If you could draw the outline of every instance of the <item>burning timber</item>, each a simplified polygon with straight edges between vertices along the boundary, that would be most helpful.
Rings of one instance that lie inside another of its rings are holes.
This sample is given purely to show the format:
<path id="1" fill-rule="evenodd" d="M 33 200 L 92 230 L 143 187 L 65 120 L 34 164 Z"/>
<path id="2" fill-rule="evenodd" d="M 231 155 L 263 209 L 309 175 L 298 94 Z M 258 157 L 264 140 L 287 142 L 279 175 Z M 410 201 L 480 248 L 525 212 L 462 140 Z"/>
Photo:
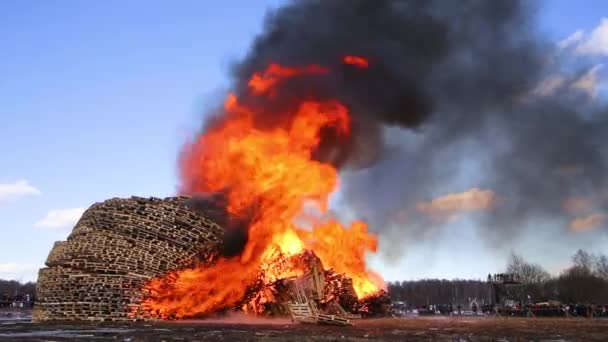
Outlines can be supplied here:
<path id="1" fill-rule="evenodd" d="M 77 320 L 115 321 L 139 319 L 171 318 L 171 314 L 150 311 L 145 306 L 145 300 L 150 294 L 144 287 L 150 280 L 161 278 L 170 286 L 173 272 L 203 263 L 212 264 L 221 252 L 224 229 L 217 222 L 226 222 L 215 207 L 202 212 L 190 206 L 188 197 L 152 198 L 131 197 L 127 199 L 114 198 L 91 206 L 83 215 L 66 241 L 57 241 L 48 255 L 45 268 L 40 269 L 37 287 L 37 301 L 34 313 L 34 321 Z M 302 272 L 291 277 L 264 281 L 264 274 L 273 270 L 260 270 L 260 281 L 250 285 L 244 299 L 231 309 L 259 315 L 278 316 L 291 316 L 294 321 L 349 325 L 352 318 L 386 313 L 390 304 L 387 294 L 383 292 L 361 301 L 357 298 L 351 278 L 324 268 L 319 258 L 310 250 L 289 258 L 278 258 L 273 268 L 288 267 L 296 262 Z"/>

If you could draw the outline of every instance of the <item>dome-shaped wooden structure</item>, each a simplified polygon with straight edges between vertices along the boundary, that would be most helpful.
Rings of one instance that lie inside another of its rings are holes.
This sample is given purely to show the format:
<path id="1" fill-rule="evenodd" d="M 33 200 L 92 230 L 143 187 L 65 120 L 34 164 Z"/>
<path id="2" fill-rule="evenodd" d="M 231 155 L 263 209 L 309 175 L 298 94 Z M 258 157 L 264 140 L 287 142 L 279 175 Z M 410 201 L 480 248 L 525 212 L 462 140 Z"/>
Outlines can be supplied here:
<path id="1" fill-rule="evenodd" d="M 127 199 L 116 198 L 92 205 L 81 217 L 66 241 L 57 241 L 48 256 L 45 268 L 40 269 L 37 285 L 37 300 L 34 311 L 34 321 L 63 320 L 123 320 L 144 317 L 138 310 L 142 297 L 141 287 L 153 277 L 164 274 L 169 271 L 189 266 L 195 261 L 205 259 L 217 252 L 223 230 L 219 225 L 189 208 L 186 197 L 156 198 L 131 197 Z"/>

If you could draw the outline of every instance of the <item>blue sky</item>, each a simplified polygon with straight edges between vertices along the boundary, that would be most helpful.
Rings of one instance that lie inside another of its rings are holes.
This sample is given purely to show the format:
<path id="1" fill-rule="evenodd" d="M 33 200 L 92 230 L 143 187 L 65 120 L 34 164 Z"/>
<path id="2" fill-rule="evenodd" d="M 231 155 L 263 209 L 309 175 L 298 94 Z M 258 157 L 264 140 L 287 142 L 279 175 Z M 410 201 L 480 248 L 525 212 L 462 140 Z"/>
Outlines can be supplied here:
<path id="1" fill-rule="evenodd" d="M 243 56 L 255 35 L 261 31 L 264 12 L 282 2 L 278 0 L 170 1 L 76 1 L 7 0 L 0 3 L 0 172 L 0 278 L 35 279 L 36 269 L 42 265 L 54 241 L 64 239 L 70 231 L 74 216 L 80 209 L 108 198 L 134 195 L 147 196 L 167 196 L 174 193 L 176 182 L 176 157 L 180 144 L 200 125 L 203 109 L 229 83 L 227 70 L 231 62 Z M 449 258 L 430 253 L 411 257 L 410 261 L 388 266 L 375 262 L 380 272 L 390 279 L 431 276 L 460 277 L 479 277 L 504 265 L 505 259 L 480 261 L 476 253 L 458 254 Z M 601 0 L 580 1 L 554 0 L 545 2 L 540 15 L 542 28 L 557 42 L 580 29 L 591 32 L 608 13 L 608 3 Z M 454 238 L 475 241 L 474 228 Z M 429 273 L 422 270 L 420 262 L 433 265 Z M 439 243 L 452 244 L 451 235 L 447 234 Z"/>

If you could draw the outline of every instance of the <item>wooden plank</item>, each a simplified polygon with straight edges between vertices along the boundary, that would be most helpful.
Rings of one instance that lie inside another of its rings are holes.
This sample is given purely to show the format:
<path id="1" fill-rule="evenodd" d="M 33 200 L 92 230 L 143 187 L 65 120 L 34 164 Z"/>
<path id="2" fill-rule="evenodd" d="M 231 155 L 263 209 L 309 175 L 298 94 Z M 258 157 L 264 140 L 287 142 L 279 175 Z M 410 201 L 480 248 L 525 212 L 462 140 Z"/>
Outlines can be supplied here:
<path id="1" fill-rule="evenodd" d="M 324 324 L 338 325 L 345 326 L 350 326 L 353 324 L 347 319 L 338 317 L 334 315 L 328 315 L 320 314 L 319 313 L 318 318 L 319 323 Z"/>

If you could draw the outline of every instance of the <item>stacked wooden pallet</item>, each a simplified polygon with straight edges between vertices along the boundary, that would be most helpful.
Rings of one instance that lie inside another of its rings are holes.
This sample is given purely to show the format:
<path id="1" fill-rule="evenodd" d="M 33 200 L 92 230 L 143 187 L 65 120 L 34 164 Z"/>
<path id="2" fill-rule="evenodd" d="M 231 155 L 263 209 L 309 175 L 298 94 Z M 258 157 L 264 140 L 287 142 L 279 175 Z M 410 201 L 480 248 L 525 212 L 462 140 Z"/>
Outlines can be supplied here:
<path id="1" fill-rule="evenodd" d="M 293 300 L 287 304 L 293 321 L 301 323 L 312 323 L 336 325 L 348 326 L 352 325 L 349 319 L 340 314 L 345 311 L 341 308 L 338 311 L 338 315 L 330 314 L 326 314 L 319 311 L 314 301 L 307 298 L 304 288 L 300 287 L 297 281 L 293 281 L 290 287 L 290 291 L 292 295 Z M 339 304 L 334 303 L 335 306 L 339 306 Z"/>
<path id="2" fill-rule="evenodd" d="M 351 326 L 352 324 L 349 319 L 343 317 L 332 315 L 319 314 L 317 317 L 317 320 L 319 324 L 335 325 L 347 326 Z"/>
<path id="3" fill-rule="evenodd" d="M 303 323 L 318 323 L 318 314 L 311 303 L 297 303 L 289 303 L 288 307 L 293 321 Z"/>
<path id="4" fill-rule="evenodd" d="M 34 313 L 34 321 L 59 320 L 122 320 L 146 317 L 145 312 L 138 310 L 142 299 L 141 287 L 151 278 L 179 268 L 187 267 L 198 260 L 209 258 L 218 251 L 222 230 L 220 226 L 184 205 L 188 198 L 178 197 L 164 199 L 134 197 L 126 199 L 112 199 L 92 205 L 83 215 L 67 239 L 56 243 L 47 258 L 46 267 L 40 270 L 37 285 L 37 301 Z"/>

